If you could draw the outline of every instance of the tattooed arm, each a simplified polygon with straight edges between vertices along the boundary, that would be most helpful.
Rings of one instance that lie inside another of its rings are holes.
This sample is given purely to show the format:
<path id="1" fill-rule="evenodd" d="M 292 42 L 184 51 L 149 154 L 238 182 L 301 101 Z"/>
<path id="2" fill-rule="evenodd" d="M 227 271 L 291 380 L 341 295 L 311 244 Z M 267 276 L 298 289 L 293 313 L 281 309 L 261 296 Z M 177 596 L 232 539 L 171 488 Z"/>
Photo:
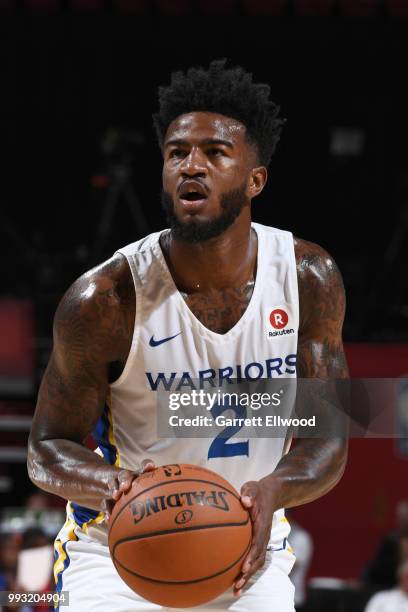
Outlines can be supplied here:
<path id="1" fill-rule="evenodd" d="M 126 361 L 131 345 L 135 312 L 135 296 L 130 271 L 124 257 L 117 255 L 104 264 L 86 274 L 74 283 L 64 296 L 57 310 L 54 323 L 54 345 L 52 354 L 41 385 L 28 445 L 28 470 L 30 478 L 38 487 L 96 510 L 108 510 L 110 505 L 106 500 L 117 500 L 123 490 L 127 490 L 136 473 L 110 466 L 99 456 L 85 446 L 85 440 L 94 428 L 101 414 L 106 398 L 113 369 L 120 370 Z"/>
<path id="2" fill-rule="evenodd" d="M 263 565 L 271 528 L 273 512 L 280 508 L 287 508 L 304 504 L 319 498 L 333 488 L 340 479 L 344 471 L 347 458 L 347 439 L 341 437 L 328 439 L 317 438 L 299 439 L 292 449 L 281 459 L 273 473 L 259 481 L 245 483 L 241 490 L 241 500 L 250 511 L 253 522 L 253 544 L 243 565 L 243 573 L 235 586 L 238 592 L 253 573 Z M 345 296 L 341 276 L 335 263 L 329 255 L 317 245 L 296 239 L 295 244 L 299 291 L 300 321 L 297 363 L 297 376 L 305 378 L 333 379 L 349 377 L 344 353 L 341 334 L 345 310 Z M 310 398 L 318 410 L 336 404 L 336 397 L 327 393 L 328 383 L 323 407 L 321 397 L 317 393 Z"/>
<path id="3" fill-rule="evenodd" d="M 320 247 L 308 242 L 297 240 L 295 246 L 297 261 L 299 290 L 300 324 L 297 360 L 297 375 L 301 378 L 337 379 L 349 377 L 341 336 L 345 310 L 345 298 L 343 285 L 340 273 L 333 259 Z M 277 507 L 287 508 L 309 502 L 322 496 L 335 486 L 344 472 L 347 456 L 347 441 L 344 437 L 327 439 L 315 438 L 298 440 L 292 450 L 282 458 L 271 478 L 271 484 L 274 489 Z M 325 398 L 326 403 L 336 405 L 336 396 Z M 316 409 L 321 398 L 317 393 L 309 399 L 316 402 Z M 328 384 L 325 391 L 331 390 Z"/>

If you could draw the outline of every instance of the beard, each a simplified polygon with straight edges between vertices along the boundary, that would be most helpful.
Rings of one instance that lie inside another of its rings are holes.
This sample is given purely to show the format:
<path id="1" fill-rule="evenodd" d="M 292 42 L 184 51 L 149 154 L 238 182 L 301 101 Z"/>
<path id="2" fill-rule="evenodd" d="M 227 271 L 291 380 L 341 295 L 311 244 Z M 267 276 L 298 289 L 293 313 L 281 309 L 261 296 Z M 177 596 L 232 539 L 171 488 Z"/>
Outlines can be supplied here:
<path id="1" fill-rule="evenodd" d="M 174 211 L 174 203 L 173 199 L 169 193 L 163 190 L 161 193 L 161 202 L 171 229 L 172 235 L 177 240 L 193 243 L 203 242 L 221 235 L 225 230 L 231 226 L 240 213 L 247 202 L 246 189 L 246 183 L 243 183 L 241 187 L 224 193 L 220 197 L 220 202 L 221 212 L 216 218 L 206 221 L 201 221 L 193 220 L 189 222 L 183 222 L 178 219 Z"/>

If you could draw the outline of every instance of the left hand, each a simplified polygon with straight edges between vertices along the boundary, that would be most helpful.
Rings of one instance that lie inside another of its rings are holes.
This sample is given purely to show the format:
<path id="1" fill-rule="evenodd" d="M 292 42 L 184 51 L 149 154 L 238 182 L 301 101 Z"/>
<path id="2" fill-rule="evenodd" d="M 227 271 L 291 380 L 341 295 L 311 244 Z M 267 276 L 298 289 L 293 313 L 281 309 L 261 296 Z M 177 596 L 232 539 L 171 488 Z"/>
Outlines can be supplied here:
<path id="1" fill-rule="evenodd" d="M 242 486 L 241 491 L 241 503 L 249 511 L 252 523 L 252 544 L 243 562 L 241 573 L 237 578 L 234 584 L 234 593 L 237 597 L 241 595 L 242 589 L 252 575 L 264 565 L 266 556 L 266 550 L 269 542 L 274 509 L 272 487 L 267 485 L 264 481 L 249 481 Z"/>

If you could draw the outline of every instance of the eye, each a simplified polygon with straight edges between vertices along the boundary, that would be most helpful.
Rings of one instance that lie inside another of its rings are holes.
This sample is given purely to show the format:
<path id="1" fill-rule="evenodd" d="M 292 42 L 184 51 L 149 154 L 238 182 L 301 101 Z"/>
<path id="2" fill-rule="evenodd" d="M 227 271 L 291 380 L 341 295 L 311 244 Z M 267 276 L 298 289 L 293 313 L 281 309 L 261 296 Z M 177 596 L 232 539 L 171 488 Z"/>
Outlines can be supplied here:
<path id="1" fill-rule="evenodd" d="M 207 153 L 209 156 L 216 157 L 223 156 L 224 154 L 223 150 L 218 148 L 212 148 L 208 150 Z"/>
<path id="2" fill-rule="evenodd" d="M 169 154 L 169 157 L 172 158 L 178 158 L 184 156 L 184 151 L 180 149 L 172 149 Z"/>

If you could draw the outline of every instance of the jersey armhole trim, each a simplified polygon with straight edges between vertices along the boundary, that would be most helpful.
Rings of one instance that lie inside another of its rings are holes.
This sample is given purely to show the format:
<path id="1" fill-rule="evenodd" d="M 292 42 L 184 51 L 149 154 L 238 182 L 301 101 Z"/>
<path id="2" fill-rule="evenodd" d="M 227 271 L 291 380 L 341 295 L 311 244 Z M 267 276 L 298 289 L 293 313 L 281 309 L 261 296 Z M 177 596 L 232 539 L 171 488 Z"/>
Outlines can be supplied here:
<path id="1" fill-rule="evenodd" d="M 117 252 L 125 257 L 131 272 L 135 291 L 135 318 L 132 339 L 130 350 L 123 370 L 118 379 L 110 383 L 110 388 L 115 389 L 121 386 L 125 382 L 132 367 L 137 351 L 140 332 L 143 305 L 142 302 L 142 292 L 138 290 L 138 285 L 136 277 L 136 270 L 130 256 L 126 255 L 120 251 Z"/>
<path id="2" fill-rule="evenodd" d="M 300 320 L 299 295 L 298 279 L 296 258 L 295 249 L 295 243 L 293 235 L 291 232 L 287 232 L 288 237 L 290 242 L 289 251 L 290 249 L 292 263 L 294 270 L 293 279 L 294 277 L 294 287 L 293 287 L 295 294 L 294 299 L 295 309 L 296 307 L 297 324 L 298 330 L 299 330 Z M 299 337 L 299 331 L 298 332 Z"/>

